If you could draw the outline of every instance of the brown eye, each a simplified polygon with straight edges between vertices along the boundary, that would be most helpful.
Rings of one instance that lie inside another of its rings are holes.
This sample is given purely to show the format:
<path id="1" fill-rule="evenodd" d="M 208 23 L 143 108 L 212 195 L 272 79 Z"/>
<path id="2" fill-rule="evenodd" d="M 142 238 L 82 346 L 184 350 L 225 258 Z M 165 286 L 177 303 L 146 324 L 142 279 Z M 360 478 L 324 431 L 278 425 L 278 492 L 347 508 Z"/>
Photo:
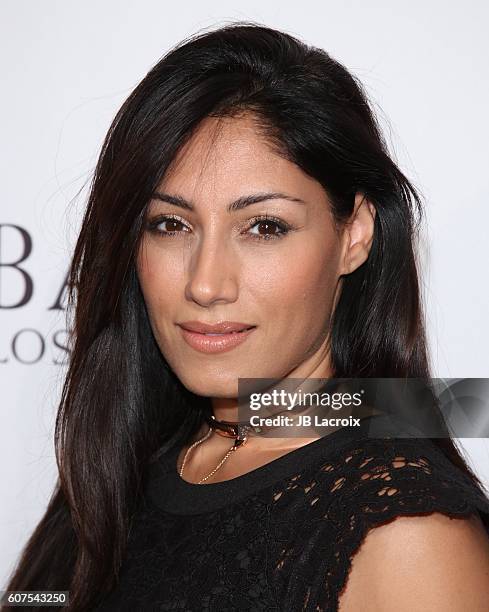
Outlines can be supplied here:
<path id="1" fill-rule="evenodd" d="M 277 228 L 278 227 L 276 223 L 268 221 L 262 221 L 257 224 L 258 228 L 261 228 L 264 231 L 260 231 L 260 229 L 258 233 L 262 235 L 267 235 L 274 234 Z"/>
<path id="2" fill-rule="evenodd" d="M 267 240 L 280 238 L 287 234 L 289 229 L 289 227 L 278 221 L 275 221 L 269 218 L 264 218 L 262 219 L 256 219 L 250 230 L 251 237 L 260 240 Z M 257 231 L 251 231 L 255 229 L 256 227 Z"/>
<path id="3" fill-rule="evenodd" d="M 174 217 L 165 216 L 161 216 L 148 223 L 148 230 L 162 236 L 174 236 L 180 233 L 189 231 L 189 228 L 180 220 Z"/>
<path id="4" fill-rule="evenodd" d="M 170 232 L 179 231 L 179 227 L 183 227 L 183 223 L 175 219 L 168 219 L 164 221 L 161 223 L 166 223 L 166 231 Z"/>

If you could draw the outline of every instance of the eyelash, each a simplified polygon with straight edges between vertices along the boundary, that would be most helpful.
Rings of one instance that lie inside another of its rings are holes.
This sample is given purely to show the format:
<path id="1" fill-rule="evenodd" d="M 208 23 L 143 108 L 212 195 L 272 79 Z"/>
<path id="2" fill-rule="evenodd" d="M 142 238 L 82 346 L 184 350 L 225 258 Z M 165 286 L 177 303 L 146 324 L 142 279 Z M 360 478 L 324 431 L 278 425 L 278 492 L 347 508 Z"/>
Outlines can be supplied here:
<path id="1" fill-rule="evenodd" d="M 262 222 L 267 222 L 268 224 L 272 224 L 278 227 L 280 231 L 275 234 L 264 235 L 254 234 L 250 234 L 251 239 L 262 241 L 268 241 L 283 238 L 292 229 L 289 225 L 277 218 L 266 215 L 251 219 L 249 229 Z M 171 215 L 162 215 L 148 222 L 147 229 L 152 232 L 163 237 L 172 237 L 181 232 L 176 230 L 170 231 L 164 231 L 157 229 L 157 226 L 164 222 L 173 220 L 185 225 L 184 221 L 179 217 Z"/>

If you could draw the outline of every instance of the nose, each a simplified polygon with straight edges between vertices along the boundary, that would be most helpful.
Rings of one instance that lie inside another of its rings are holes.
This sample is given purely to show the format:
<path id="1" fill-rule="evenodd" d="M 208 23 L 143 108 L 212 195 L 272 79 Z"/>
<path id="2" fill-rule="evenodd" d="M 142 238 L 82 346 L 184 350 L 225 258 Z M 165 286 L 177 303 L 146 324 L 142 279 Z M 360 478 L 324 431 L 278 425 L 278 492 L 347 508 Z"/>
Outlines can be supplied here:
<path id="1" fill-rule="evenodd" d="M 195 246 L 195 251 L 190 251 L 186 268 L 186 272 L 188 280 L 185 290 L 185 298 L 207 308 L 215 303 L 231 303 L 237 300 L 238 294 L 238 284 L 236 276 L 236 271 L 231 251 L 218 235 L 208 236 L 202 238 L 201 243 Z"/>

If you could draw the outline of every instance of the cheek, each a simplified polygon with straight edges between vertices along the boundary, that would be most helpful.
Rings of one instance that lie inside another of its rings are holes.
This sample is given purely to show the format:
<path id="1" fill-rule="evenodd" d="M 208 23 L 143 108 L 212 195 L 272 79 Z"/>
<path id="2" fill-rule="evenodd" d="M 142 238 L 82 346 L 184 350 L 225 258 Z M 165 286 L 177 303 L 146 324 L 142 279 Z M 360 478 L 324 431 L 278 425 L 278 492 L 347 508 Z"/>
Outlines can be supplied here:
<path id="1" fill-rule="evenodd" d="M 138 276 L 141 288 L 149 314 L 156 327 L 161 319 L 161 313 L 171 313 L 176 308 L 184 290 L 184 276 L 182 272 L 182 264 L 181 257 L 173 257 L 167 253 L 163 254 L 157 249 L 147 248 L 140 255 L 137 262 Z"/>
<path id="2" fill-rule="evenodd" d="M 325 244 L 326 240 L 322 237 L 316 241 L 310 240 L 306 246 L 302 240 L 297 249 L 289 248 L 274 253 L 270 252 L 269 257 L 262 259 L 260 266 L 244 266 L 243 286 L 251 288 L 253 301 L 258 305 L 259 312 L 268 320 L 271 327 L 277 335 L 286 333 L 289 341 L 303 341 L 308 343 L 320 330 L 324 330 L 331 312 L 338 274 L 339 251 L 335 243 Z"/>
<path id="3" fill-rule="evenodd" d="M 313 311 L 318 317 L 323 311 L 325 316 L 333 299 L 336 284 L 338 276 L 338 252 L 333 248 L 326 250 L 323 248 L 314 248 L 314 245 L 310 249 L 305 251 L 302 257 L 298 257 L 295 269 L 291 275 L 292 283 L 295 279 L 297 286 L 297 293 L 306 310 Z"/>

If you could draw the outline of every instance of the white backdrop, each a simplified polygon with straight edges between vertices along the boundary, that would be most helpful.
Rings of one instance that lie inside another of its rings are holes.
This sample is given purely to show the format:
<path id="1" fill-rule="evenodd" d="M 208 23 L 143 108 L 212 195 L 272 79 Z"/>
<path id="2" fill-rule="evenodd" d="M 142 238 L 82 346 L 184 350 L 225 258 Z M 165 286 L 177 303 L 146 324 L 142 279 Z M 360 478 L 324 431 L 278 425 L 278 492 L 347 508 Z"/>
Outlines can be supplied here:
<path id="1" fill-rule="evenodd" d="M 175 3 L 148 0 L 95 2 L 3 0 L 0 7 L 2 95 L 0 99 L 2 173 L 0 207 L 0 264 L 20 260 L 27 277 L 11 266 L 0 265 L 0 341 L 1 411 L 0 480 L 3 492 L 0 507 L 0 589 L 29 534 L 43 513 L 57 474 L 52 440 L 55 410 L 65 369 L 65 313 L 56 307 L 79 225 L 86 189 L 104 136 L 118 107 L 151 66 L 174 44 L 199 29 L 222 25 L 229 20 L 248 19 L 284 30 L 326 50 L 359 77 L 366 86 L 397 162 L 424 194 L 427 208 L 427 235 L 423 243 L 424 284 L 428 329 L 436 377 L 488 377 L 488 309 L 487 263 L 488 193 L 489 89 L 487 78 L 489 5 L 482 0 L 463 3 L 415 0 L 408 3 L 383 1 L 291 2 L 280 0 L 216 1 Z M 489 446 L 487 440 L 461 440 L 477 473 L 489 484 Z M 32 292 L 26 292 L 26 280 L 32 279 Z"/>

